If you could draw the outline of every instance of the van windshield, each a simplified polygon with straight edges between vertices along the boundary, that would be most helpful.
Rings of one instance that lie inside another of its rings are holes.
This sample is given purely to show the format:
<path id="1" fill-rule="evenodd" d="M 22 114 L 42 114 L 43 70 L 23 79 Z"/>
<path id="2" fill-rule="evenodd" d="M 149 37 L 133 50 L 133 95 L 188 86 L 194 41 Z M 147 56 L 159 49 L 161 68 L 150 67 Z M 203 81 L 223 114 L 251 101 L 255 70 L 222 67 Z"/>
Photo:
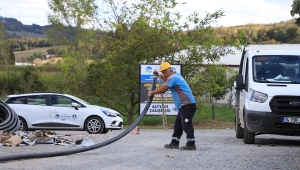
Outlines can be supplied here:
<path id="1" fill-rule="evenodd" d="M 300 76 L 299 72 L 300 68 L 300 56 L 282 55 L 268 55 L 266 56 L 254 56 L 253 59 L 253 77 L 255 82 L 259 82 L 278 83 L 300 83 Z"/>

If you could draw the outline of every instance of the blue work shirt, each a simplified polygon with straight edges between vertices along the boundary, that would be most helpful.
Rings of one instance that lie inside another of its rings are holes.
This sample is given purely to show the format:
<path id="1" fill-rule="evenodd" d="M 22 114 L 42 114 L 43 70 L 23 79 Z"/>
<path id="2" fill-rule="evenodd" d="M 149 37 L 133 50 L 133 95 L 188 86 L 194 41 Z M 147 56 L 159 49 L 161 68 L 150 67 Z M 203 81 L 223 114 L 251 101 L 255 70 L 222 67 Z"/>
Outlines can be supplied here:
<path id="1" fill-rule="evenodd" d="M 174 73 L 169 77 L 165 83 L 165 85 L 167 85 L 169 87 L 172 94 L 172 98 L 175 104 L 176 109 L 178 109 L 183 105 L 185 105 L 195 103 L 195 99 L 194 98 L 191 90 L 189 86 L 185 80 L 180 74 L 176 73 Z"/>

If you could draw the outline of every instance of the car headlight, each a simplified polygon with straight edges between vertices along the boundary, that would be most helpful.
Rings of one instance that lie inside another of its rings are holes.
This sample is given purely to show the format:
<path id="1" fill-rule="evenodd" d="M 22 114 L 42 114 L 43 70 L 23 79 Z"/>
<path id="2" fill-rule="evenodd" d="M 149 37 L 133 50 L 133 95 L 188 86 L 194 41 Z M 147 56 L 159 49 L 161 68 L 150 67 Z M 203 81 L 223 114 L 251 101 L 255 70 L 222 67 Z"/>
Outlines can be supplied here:
<path id="1" fill-rule="evenodd" d="M 114 117 L 119 116 L 122 118 L 121 114 L 109 111 L 110 110 L 101 109 L 102 112 L 106 115 L 110 117 Z"/>
<path id="2" fill-rule="evenodd" d="M 252 89 L 250 89 L 250 100 L 254 102 L 262 103 L 266 102 L 267 98 L 268 100 L 268 95 L 264 93 L 259 92 Z"/>

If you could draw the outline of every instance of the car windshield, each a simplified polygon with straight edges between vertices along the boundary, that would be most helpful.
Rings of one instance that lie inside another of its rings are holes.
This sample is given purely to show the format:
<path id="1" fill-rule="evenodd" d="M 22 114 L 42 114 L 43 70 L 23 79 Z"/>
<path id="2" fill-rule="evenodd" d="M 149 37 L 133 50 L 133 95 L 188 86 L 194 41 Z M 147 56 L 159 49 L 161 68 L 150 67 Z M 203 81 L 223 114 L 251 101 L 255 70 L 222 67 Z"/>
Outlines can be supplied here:
<path id="1" fill-rule="evenodd" d="M 253 75 L 254 81 L 258 82 L 279 83 L 300 83 L 300 77 L 299 73 L 300 67 L 299 62 L 300 64 L 300 56 L 282 55 L 276 55 L 268 56 L 270 55 L 266 56 L 257 56 L 253 57 Z"/>
<path id="2" fill-rule="evenodd" d="M 73 96 L 71 97 L 78 101 L 84 104 L 91 105 L 89 103 L 77 97 Z"/>

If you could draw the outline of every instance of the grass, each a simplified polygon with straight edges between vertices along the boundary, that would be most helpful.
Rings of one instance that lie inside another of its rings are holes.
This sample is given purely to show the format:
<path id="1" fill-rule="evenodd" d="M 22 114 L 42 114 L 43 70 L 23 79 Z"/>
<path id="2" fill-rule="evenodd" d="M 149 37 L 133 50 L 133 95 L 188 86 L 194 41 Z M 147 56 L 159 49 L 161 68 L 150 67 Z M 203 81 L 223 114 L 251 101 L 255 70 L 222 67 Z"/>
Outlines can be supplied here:
<path id="1" fill-rule="evenodd" d="M 197 109 L 193 119 L 193 124 L 195 128 L 206 129 L 234 128 L 234 124 L 235 112 L 233 108 L 224 106 L 215 106 L 215 117 L 213 121 L 212 116 L 212 110 L 211 106 L 201 106 L 197 108 Z M 163 116 L 145 116 L 141 122 L 140 123 L 141 128 L 163 128 L 162 117 Z M 176 117 L 177 116 L 167 116 L 167 128 L 173 128 L 173 124 Z M 127 119 L 128 118 L 124 117 L 124 124 L 127 125 Z M 138 115 L 134 115 L 133 121 L 136 120 L 136 119 Z"/>

